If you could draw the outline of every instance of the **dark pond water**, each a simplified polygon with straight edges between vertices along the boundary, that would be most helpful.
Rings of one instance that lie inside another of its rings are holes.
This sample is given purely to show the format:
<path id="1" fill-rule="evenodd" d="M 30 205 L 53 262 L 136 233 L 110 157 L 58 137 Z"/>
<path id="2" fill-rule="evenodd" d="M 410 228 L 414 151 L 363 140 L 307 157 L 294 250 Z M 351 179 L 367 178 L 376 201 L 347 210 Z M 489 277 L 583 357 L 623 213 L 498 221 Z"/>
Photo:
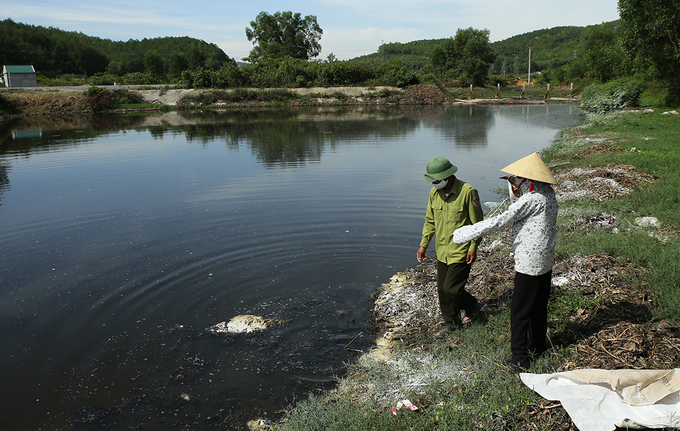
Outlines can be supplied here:
<path id="1" fill-rule="evenodd" d="M 429 187 L 422 177 L 426 163 L 435 156 L 448 156 L 459 168 L 458 176 L 478 188 L 483 202 L 500 200 L 491 190 L 501 186 L 499 168 L 548 145 L 558 130 L 575 125 L 580 115 L 576 106 L 551 104 L 538 106 L 392 108 L 209 113 L 184 115 L 172 113 L 151 117 L 102 117 L 83 123 L 75 120 L 5 123 L 0 128 L 0 383 L 3 393 L 0 418 L 6 430 L 96 429 L 233 429 L 256 417 L 276 418 L 283 407 L 313 391 L 329 388 L 357 353 L 343 348 L 362 331 L 352 348 L 369 350 L 373 339 L 367 332 L 371 293 L 394 274 L 414 265 Z M 282 326 L 251 335 L 213 336 L 204 329 L 243 313 L 286 320 Z"/>

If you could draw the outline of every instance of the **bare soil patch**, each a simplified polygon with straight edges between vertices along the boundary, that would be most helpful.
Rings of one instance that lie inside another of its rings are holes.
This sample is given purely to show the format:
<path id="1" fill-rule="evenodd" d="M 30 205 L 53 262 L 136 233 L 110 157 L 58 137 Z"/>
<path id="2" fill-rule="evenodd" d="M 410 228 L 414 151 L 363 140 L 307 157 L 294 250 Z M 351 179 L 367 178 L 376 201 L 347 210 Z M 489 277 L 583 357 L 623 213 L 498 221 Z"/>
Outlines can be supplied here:
<path id="1" fill-rule="evenodd" d="M 20 93 L 7 93 L 3 95 L 8 101 L 12 110 L 19 113 L 50 117 L 55 116 L 84 111 L 87 107 L 86 100 L 82 94 L 64 93 L 51 93 L 24 92 Z"/>

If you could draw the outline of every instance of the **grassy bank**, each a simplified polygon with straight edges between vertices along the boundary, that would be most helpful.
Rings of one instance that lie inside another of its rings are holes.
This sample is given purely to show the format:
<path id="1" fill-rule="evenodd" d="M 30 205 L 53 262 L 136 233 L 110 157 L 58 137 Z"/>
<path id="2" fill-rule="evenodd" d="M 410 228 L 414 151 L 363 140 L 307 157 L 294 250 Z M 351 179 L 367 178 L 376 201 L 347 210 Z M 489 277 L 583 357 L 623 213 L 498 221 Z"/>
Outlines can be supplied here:
<path id="1" fill-rule="evenodd" d="M 581 368 L 673 368 L 680 365 L 680 251 L 678 202 L 680 198 L 680 153 L 677 139 L 680 129 L 680 116 L 656 112 L 630 111 L 600 116 L 588 116 L 587 125 L 563 132 L 542 154 L 559 179 L 560 210 L 556 262 L 553 276 L 564 280 L 553 291 L 549 307 L 549 334 L 551 349 L 533 365 L 531 372 L 544 373 Z M 296 403 L 283 422 L 267 425 L 278 430 L 441 430 L 576 429 L 559 403 L 545 400 L 523 385 L 509 365 L 509 306 L 513 269 L 507 230 L 487 239 L 470 281 L 470 290 L 486 305 L 482 321 L 441 341 L 432 336 L 440 321 L 434 288 L 434 264 L 430 262 L 395 276 L 377 295 L 374 313 L 378 346 L 348 367 L 348 373 L 331 393 L 321 393 Z M 392 407 L 407 398 L 419 408 L 418 412 L 403 408 L 393 414 Z M 660 223 L 659 227 L 645 225 L 642 217 L 655 217 Z"/>

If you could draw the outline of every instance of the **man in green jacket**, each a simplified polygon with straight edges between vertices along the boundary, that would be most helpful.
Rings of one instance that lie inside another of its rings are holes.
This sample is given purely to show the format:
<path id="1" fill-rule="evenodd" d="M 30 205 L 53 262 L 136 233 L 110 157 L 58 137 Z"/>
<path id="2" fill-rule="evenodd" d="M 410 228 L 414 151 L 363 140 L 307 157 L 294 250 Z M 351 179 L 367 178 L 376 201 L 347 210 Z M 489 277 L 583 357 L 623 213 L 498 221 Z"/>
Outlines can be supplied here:
<path id="1" fill-rule="evenodd" d="M 473 240 L 461 245 L 453 244 L 451 236 L 453 231 L 462 226 L 471 225 L 484 219 L 478 193 L 472 186 L 454 177 L 458 167 L 451 164 L 449 160 L 443 157 L 436 157 L 428 163 L 424 180 L 432 183 L 433 187 L 430 192 L 420 246 L 417 253 L 419 263 L 426 259 L 426 250 L 432 238 L 436 233 L 437 273 L 437 284 L 440 307 L 446 326 L 435 335 L 441 337 L 453 330 L 461 327 L 475 318 L 479 312 L 481 306 L 475 297 L 465 290 L 472 263 L 476 260 L 478 240 Z M 461 320 L 461 310 L 465 311 L 465 319 Z"/>

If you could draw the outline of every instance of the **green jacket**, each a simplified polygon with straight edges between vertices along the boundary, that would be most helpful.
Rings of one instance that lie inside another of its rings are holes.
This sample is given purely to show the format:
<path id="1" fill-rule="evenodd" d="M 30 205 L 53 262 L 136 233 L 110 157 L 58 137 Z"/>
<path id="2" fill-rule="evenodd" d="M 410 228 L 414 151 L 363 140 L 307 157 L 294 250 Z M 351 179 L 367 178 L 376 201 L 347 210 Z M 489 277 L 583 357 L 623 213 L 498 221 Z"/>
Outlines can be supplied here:
<path id="1" fill-rule="evenodd" d="M 455 178 L 450 193 L 447 197 L 444 190 L 438 190 L 433 187 L 430 192 L 420 246 L 426 249 L 436 232 L 436 244 L 437 260 L 447 264 L 465 262 L 468 251 L 476 254 L 479 238 L 460 245 L 453 243 L 451 233 L 460 227 L 473 224 L 483 220 L 483 216 L 478 193 L 472 186 Z"/>

